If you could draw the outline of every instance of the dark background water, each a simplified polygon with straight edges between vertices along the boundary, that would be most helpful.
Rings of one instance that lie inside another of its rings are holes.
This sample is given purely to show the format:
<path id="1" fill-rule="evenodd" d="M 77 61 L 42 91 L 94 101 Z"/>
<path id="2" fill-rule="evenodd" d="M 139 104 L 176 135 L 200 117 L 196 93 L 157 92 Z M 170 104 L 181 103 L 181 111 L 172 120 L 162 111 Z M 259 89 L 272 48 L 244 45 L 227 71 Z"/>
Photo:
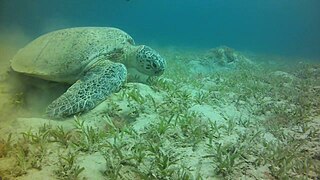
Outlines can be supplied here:
<path id="1" fill-rule="evenodd" d="M 80 0 L 0 0 L 0 29 L 18 28 L 27 35 L 33 38 L 43 33 L 62 28 L 76 26 L 112 26 L 121 28 L 133 36 L 137 43 L 144 43 L 162 45 L 170 45 L 203 48 L 210 48 L 222 45 L 226 45 L 239 50 L 294 56 L 300 56 L 312 58 L 320 58 L 320 0 L 129 0 L 94 0 L 90 1 Z"/>

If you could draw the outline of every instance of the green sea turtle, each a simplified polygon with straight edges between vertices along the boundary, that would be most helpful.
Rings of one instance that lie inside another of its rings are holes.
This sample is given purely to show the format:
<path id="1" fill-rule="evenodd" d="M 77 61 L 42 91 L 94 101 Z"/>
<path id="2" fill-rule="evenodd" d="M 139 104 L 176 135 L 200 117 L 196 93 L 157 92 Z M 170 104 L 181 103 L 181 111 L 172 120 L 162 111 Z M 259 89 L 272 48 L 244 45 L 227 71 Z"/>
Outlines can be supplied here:
<path id="1" fill-rule="evenodd" d="M 143 45 L 136 46 L 132 37 L 120 29 L 108 27 L 78 27 L 59 30 L 48 33 L 41 36 L 29 43 L 16 54 L 11 61 L 11 66 L 14 71 L 35 77 L 51 81 L 67 83 L 72 84 L 68 90 L 47 107 L 47 115 L 54 118 L 59 118 L 66 117 L 81 112 L 85 112 L 92 109 L 97 105 L 106 99 L 108 95 L 119 90 L 126 81 L 127 75 L 127 68 L 134 68 L 140 73 L 150 76 L 159 76 L 164 72 L 165 66 L 165 60 L 154 50 L 147 46 Z"/>

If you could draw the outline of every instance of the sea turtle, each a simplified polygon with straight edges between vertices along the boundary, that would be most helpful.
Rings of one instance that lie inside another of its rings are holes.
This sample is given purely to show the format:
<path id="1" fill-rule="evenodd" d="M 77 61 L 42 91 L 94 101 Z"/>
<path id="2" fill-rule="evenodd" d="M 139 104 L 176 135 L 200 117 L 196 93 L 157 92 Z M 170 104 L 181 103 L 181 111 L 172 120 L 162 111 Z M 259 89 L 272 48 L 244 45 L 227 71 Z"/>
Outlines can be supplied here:
<path id="1" fill-rule="evenodd" d="M 132 37 L 120 29 L 109 27 L 77 27 L 54 31 L 41 36 L 29 43 L 16 54 L 11 61 L 11 66 L 14 71 L 46 80 L 72 84 L 70 88 L 63 94 L 49 105 L 46 112 L 49 117 L 56 118 L 67 117 L 80 112 L 85 112 L 92 109 L 107 98 L 110 94 L 119 90 L 126 81 L 127 77 L 127 68 L 134 68 L 140 73 L 150 76 L 158 76 L 164 73 L 165 65 L 165 60 L 154 50 L 147 46 L 143 45 L 136 46 Z"/>

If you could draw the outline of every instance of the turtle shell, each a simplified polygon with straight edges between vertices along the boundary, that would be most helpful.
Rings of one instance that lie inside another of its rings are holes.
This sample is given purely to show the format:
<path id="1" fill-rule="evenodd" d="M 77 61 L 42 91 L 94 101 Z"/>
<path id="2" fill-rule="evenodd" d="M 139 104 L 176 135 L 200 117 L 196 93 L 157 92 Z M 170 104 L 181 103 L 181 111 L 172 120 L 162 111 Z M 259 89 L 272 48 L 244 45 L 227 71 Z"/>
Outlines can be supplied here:
<path id="1" fill-rule="evenodd" d="M 72 28 L 55 31 L 42 35 L 28 44 L 15 55 L 11 61 L 11 66 L 13 70 L 18 72 L 48 80 L 59 82 L 73 83 L 78 80 L 84 70 L 88 68 L 98 59 L 108 59 L 102 56 L 117 57 L 124 55 L 129 52 L 125 50 L 130 48 L 130 46 L 134 45 L 134 41 L 131 36 L 119 29 L 107 27 L 79 27 L 77 28 Z"/>

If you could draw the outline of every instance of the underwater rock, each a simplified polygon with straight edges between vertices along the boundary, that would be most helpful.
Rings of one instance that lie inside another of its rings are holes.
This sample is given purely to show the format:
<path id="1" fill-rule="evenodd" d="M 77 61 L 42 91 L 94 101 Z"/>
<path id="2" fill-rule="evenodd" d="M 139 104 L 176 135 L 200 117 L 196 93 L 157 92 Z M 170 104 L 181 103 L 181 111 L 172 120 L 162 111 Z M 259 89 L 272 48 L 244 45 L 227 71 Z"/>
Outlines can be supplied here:
<path id="1" fill-rule="evenodd" d="M 204 118 L 209 120 L 210 121 L 214 121 L 219 125 L 224 123 L 224 120 L 222 116 L 215 110 L 211 106 L 207 105 L 196 105 L 188 109 L 189 112 L 194 112 L 199 114 L 203 116 Z"/>
<path id="2" fill-rule="evenodd" d="M 154 115 L 153 102 L 157 104 L 163 101 L 163 93 L 156 92 L 147 85 L 140 83 L 127 83 L 125 87 L 118 92 L 111 95 L 107 99 L 90 111 L 89 111 L 81 116 L 82 119 L 90 119 L 90 121 L 87 121 L 88 125 L 96 127 L 102 127 L 106 120 L 106 117 L 110 117 L 117 126 L 122 126 L 129 123 L 133 123 L 136 129 L 144 128 L 143 127 L 150 123 L 150 119 L 155 119 L 149 117 Z"/>
<path id="3" fill-rule="evenodd" d="M 226 46 L 222 46 L 220 47 L 214 48 L 209 50 L 204 56 L 202 59 L 202 61 L 206 64 L 212 64 L 212 63 L 219 66 L 230 66 L 238 64 L 248 63 L 252 63 L 250 60 L 239 52 L 238 52 L 233 49 Z"/>
<path id="4" fill-rule="evenodd" d="M 293 75 L 286 72 L 280 71 L 276 71 L 271 75 L 273 75 L 280 78 L 290 80 L 291 81 L 296 80 L 296 77 Z"/>
<path id="5" fill-rule="evenodd" d="M 209 73 L 213 71 L 213 68 L 210 66 L 205 66 L 199 61 L 193 60 L 191 61 L 187 64 L 191 67 L 193 67 L 189 70 L 193 73 Z"/>
<path id="6" fill-rule="evenodd" d="M 211 49 L 202 55 L 201 55 L 195 60 L 190 61 L 188 64 L 191 68 L 191 72 L 196 73 L 207 73 L 221 71 L 233 69 L 238 69 L 243 67 L 252 66 L 254 63 L 248 58 L 239 52 L 238 52 L 231 48 L 224 46 L 223 46 Z"/>

